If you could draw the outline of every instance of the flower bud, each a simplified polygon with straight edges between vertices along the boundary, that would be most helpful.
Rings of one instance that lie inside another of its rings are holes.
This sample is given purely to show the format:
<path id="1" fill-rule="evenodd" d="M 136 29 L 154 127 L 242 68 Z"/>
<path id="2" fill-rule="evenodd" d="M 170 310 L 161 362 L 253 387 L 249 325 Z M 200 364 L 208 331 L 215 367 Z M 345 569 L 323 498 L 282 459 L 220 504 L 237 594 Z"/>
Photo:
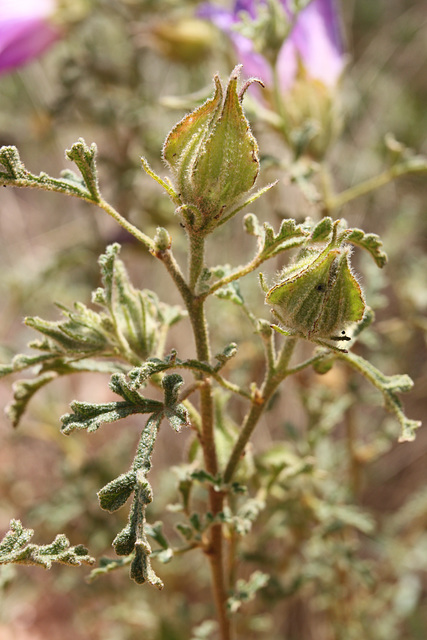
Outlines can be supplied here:
<path id="1" fill-rule="evenodd" d="M 199 62 L 210 54 L 215 43 L 215 33 L 209 24 L 197 18 L 184 18 L 177 20 L 166 20 L 155 23 L 151 28 L 149 35 L 148 42 L 165 56 L 174 62 L 178 61 L 187 64 Z M 147 43 L 147 33 L 143 31 L 141 41 Z"/>
<path id="2" fill-rule="evenodd" d="M 365 304 L 361 288 L 351 270 L 349 262 L 350 248 L 342 248 L 326 249 L 319 253 L 305 252 L 297 263 L 288 268 L 282 273 L 283 279 L 267 292 L 266 303 L 273 307 L 273 312 L 282 324 L 289 330 L 289 334 L 299 336 L 316 342 L 349 340 L 345 333 L 345 329 L 349 324 L 358 322 L 362 319 L 365 309 Z"/>
<path id="3" fill-rule="evenodd" d="M 253 187 L 259 171 L 258 146 L 252 134 L 241 105 L 241 96 L 236 92 L 240 69 L 239 65 L 232 73 L 224 95 L 220 79 L 215 75 L 215 95 L 194 111 L 183 118 L 171 131 L 166 139 L 163 150 L 163 158 L 172 170 L 174 186 L 183 205 L 180 209 L 187 224 L 187 228 L 197 232 L 209 233 L 224 215 L 235 207 L 240 199 Z"/>

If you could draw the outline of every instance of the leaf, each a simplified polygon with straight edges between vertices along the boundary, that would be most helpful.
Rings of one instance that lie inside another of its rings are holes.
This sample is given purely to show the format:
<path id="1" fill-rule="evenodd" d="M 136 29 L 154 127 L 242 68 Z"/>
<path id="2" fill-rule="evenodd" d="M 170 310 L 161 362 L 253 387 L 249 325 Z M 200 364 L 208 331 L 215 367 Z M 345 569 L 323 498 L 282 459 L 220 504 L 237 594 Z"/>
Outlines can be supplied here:
<path id="1" fill-rule="evenodd" d="M 387 262 L 387 254 L 382 249 L 383 244 L 378 235 L 364 232 L 362 229 L 348 229 L 340 236 L 347 242 L 349 242 L 366 250 L 371 254 L 376 263 L 380 268 L 384 267 Z"/>
<path id="2" fill-rule="evenodd" d="M 134 492 L 134 496 L 129 514 L 127 525 L 115 537 L 113 545 L 118 555 L 129 556 L 131 578 L 139 584 L 148 582 L 161 590 L 163 583 L 152 570 L 150 560 L 151 549 L 147 539 L 147 532 L 152 535 L 162 546 L 163 550 L 167 550 L 169 546 L 161 532 L 161 527 L 158 523 L 146 529 L 145 510 L 147 505 L 151 503 L 153 497 L 151 487 L 146 477 L 151 468 L 151 458 L 158 431 L 163 415 L 163 411 L 158 411 L 149 418 L 142 432 L 135 457 L 130 470 L 109 483 L 98 492 L 98 496 L 101 508 L 113 512 L 120 508 Z M 164 554 L 163 561 L 168 560 Z"/>
<path id="3" fill-rule="evenodd" d="M 352 353 L 341 353 L 337 356 L 344 360 L 351 366 L 357 370 L 377 388 L 383 395 L 385 407 L 389 412 L 394 413 L 401 426 L 400 442 L 415 440 L 415 432 L 421 425 L 421 421 L 409 419 L 405 415 L 401 401 L 396 394 L 409 391 L 413 386 L 413 382 L 408 375 L 399 375 L 387 376 L 377 369 L 369 362 L 363 358 Z"/>
<path id="4" fill-rule="evenodd" d="M 242 605 L 253 600 L 255 597 L 257 592 L 267 584 L 270 579 L 268 575 L 260 571 L 255 571 L 247 581 L 241 579 L 237 581 L 236 588 L 234 591 L 232 596 L 227 600 L 227 607 L 230 613 L 234 614 L 240 609 Z"/>
<path id="5" fill-rule="evenodd" d="M 285 250 L 301 245 L 309 235 L 309 231 L 306 224 L 301 224 L 297 225 L 293 219 L 284 219 L 277 234 L 276 235 L 273 229 L 268 223 L 264 223 L 263 236 L 261 239 L 261 245 L 260 256 L 264 260 L 274 256 Z"/>
<path id="6" fill-rule="evenodd" d="M 150 413 L 162 404 L 155 401 L 147 400 L 145 405 L 142 403 L 135 404 L 130 402 L 114 402 L 98 404 L 77 401 L 73 401 L 70 405 L 73 413 L 63 415 L 60 419 L 62 423 L 61 432 L 68 436 L 74 430 L 86 430 L 90 433 L 95 431 L 103 424 L 115 422 L 131 415 L 142 413 Z"/>
<path id="7" fill-rule="evenodd" d="M 125 474 L 122 474 L 114 480 L 103 487 L 103 488 L 97 493 L 101 508 L 110 512 L 111 513 L 115 511 L 125 504 L 128 499 L 135 489 L 136 478 L 136 474 L 133 469 Z"/>
<path id="8" fill-rule="evenodd" d="M 13 386 L 14 396 L 14 401 L 6 407 L 6 414 L 14 427 L 18 426 L 21 418 L 26 409 L 28 403 L 36 392 L 41 388 L 49 383 L 57 377 L 56 373 L 51 372 L 40 375 L 34 379 L 26 379 L 15 382 Z"/>
<path id="9" fill-rule="evenodd" d="M 106 574 L 129 565 L 133 558 L 133 554 L 129 554 L 129 556 L 123 558 L 115 559 L 110 558 L 106 557 L 102 557 L 99 561 L 99 566 L 91 571 L 87 579 L 88 582 L 92 582 L 99 577 Z"/>
<path id="10" fill-rule="evenodd" d="M 245 303 L 241 293 L 240 288 L 238 281 L 233 281 L 215 291 L 214 295 L 220 299 L 228 300 L 239 306 L 241 306 Z"/>
<path id="11" fill-rule="evenodd" d="M 228 345 L 222 352 L 215 355 L 215 358 L 219 361 L 215 368 L 215 371 L 218 371 L 227 364 L 229 360 L 235 356 L 237 352 L 237 344 L 233 342 Z"/>
<path id="12" fill-rule="evenodd" d="M 184 382 L 182 378 L 179 374 L 171 374 L 163 376 L 162 385 L 165 393 L 164 400 L 164 417 L 167 419 L 174 430 L 179 431 L 184 427 L 190 426 L 189 414 L 185 406 L 181 403 L 179 403 L 179 390 Z"/>
<path id="13" fill-rule="evenodd" d="M 330 239 L 333 231 L 333 220 L 329 217 L 325 217 L 319 222 L 315 226 L 311 233 L 311 237 L 310 238 L 312 242 L 326 241 Z"/>
<path id="14" fill-rule="evenodd" d="M 86 354 L 92 355 L 98 353 L 102 353 L 109 345 L 108 338 L 104 329 L 102 320 L 99 315 L 90 310 L 82 304 L 76 306 L 76 313 L 64 308 L 62 310 L 63 314 L 67 316 L 69 320 L 56 322 L 44 320 L 38 317 L 29 317 L 25 318 L 25 324 L 54 341 L 63 354 L 75 355 Z M 45 345 L 53 352 L 58 350 L 54 346 L 49 344 Z M 111 346 L 109 350 L 111 354 Z"/>
<path id="15" fill-rule="evenodd" d="M 5 146 L 0 148 L 0 164 L 4 167 L 5 171 L 0 171 L 0 184 L 11 185 L 18 187 L 31 187 L 45 190 L 58 192 L 78 197 L 88 201 L 94 201 L 94 197 L 91 191 L 87 189 L 85 185 L 76 175 L 69 171 L 65 171 L 61 179 L 54 178 L 42 172 L 37 176 L 27 170 L 21 160 L 17 148 L 13 146 Z M 96 177 L 92 174 L 92 182 L 96 181 Z"/>
<path id="16" fill-rule="evenodd" d="M 99 191 L 96 163 L 97 148 L 95 143 L 92 143 L 89 148 L 82 137 L 77 142 L 72 145 L 71 149 L 66 151 L 66 157 L 76 164 L 82 175 L 85 184 L 94 202 L 98 202 L 101 198 Z"/>
<path id="17" fill-rule="evenodd" d="M 24 528 L 19 520 L 11 520 L 10 525 L 10 529 L 0 542 L 0 564 L 15 564 L 38 565 L 50 570 L 53 563 L 59 563 L 71 566 L 79 566 L 83 564 L 92 564 L 96 561 L 89 556 L 87 550 L 83 545 L 71 546 L 69 541 L 64 534 L 58 534 L 53 542 L 47 545 L 38 545 L 28 543 L 34 534 L 33 530 Z"/>

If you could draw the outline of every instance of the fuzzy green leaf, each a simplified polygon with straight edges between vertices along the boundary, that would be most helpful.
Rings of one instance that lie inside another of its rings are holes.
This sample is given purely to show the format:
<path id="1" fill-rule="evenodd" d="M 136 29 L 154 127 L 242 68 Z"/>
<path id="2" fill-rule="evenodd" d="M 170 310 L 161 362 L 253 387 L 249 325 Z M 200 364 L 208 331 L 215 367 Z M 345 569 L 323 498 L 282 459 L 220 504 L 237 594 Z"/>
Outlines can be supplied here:
<path id="1" fill-rule="evenodd" d="M 131 470 L 125 474 L 121 475 L 103 487 L 103 488 L 97 493 L 101 508 L 112 513 L 124 505 L 134 490 L 135 489 L 136 475 L 135 471 Z"/>
<path id="2" fill-rule="evenodd" d="M 237 344 L 233 342 L 228 345 L 222 352 L 215 355 L 215 358 L 219 361 L 215 368 L 216 371 L 218 371 L 227 364 L 229 360 L 235 356 L 237 352 Z"/>
<path id="3" fill-rule="evenodd" d="M 115 570 L 120 569 L 124 567 L 129 565 L 133 558 L 133 554 L 129 554 L 129 556 L 123 558 L 115 559 L 110 558 L 106 557 L 101 557 L 99 561 L 99 567 L 92 570 L 87 578 L 87 582 L 91 582 L 103 575 L 105 575 Z"/>
<path id="4" fill-rule="evenodd" d="M 77 176 L 71 172 L 67 171 L 63 172 L 62 179 L 55 179 L 43 172 L 37 176 L 29 172 L 25 167 L 20 158 L 18 150 L 13 146 L 0 147 L 0 165 L 4 167 L 4 171 L 0 171 L 0 185 L 10 185 L 18 187 L 30 187 L 72 195 L 90 201 L 97 201 L 93 194 Z"/>
<path id="5" fill-rule="evenodd" d="M 164 413 L 160 411 L 151 416 L 143 430 L 132 466 L 130 470 L 109 483 L 98 492 L 98 497 L 102 508 L 112 512 L 119 508 L 125 503 L 132 493 L 134 494 L 127 525 L 115 537 L 113 544 L 117 554 L 130 557 L 126 561 L 131 563 L 130 576 L 139 584 L 147 582 L 161 589 L 163 584 L 153 571 L 150 562 L 151 549 L 147 539 L 147 532 L 154 537 L 160 543 L 164 550 L 169 547 L 161 533 L 161 527 L 155 525 L 146 531 L 145 511 L 146 507 L 152 500 L 152 491 L 146 476 L 151 467 L 151 458 L 160 423 Z"/>
<path id="6" fill-rule="evenodd" d="M 97 174 L 96 163 L 97 148 L 94 142 L 89 148 L 82 137 L 77 142 L 72 145 L 71 149 L 67 150 L 66 153 L 67 158 L 75 163 L 82 175 L 85 184 L 94 202 L 98 202 L 100 197 Z"/>
<path id="7" fill-rule="evenodd" d="M 26 409 L 29 401 L 38 390 L 49 383 L 57 377 L 56 372 L 49 372 L 38 376 L 34 379 L 26 379 L 15 382 L 13 386 L 14 396 L 14 400 L 6 408 L 6 414 L 14 427 L 18 425 L 22 416 Z"/>
<path id="8" fill-rule="evenodd" d="M 264 230 L 261 247 L 260 255 L 263 260 L 274 256 L 285 250 L 301 245 L 310 233 L 305 224 L 301 224 L 297 225 L 293 219 L 283 219 L 279 230 L 276 234 L 273 229 L 268 223 L 264 223 Z"/>
<path id="9" fill-rule="evenodd" d="M 0 542 L 0 564 L 15 564 L 38 565 L 50 570 L 53 563 L 59 563 L 71 566 L 79 566 L 83 564 L 92 564 L 96 561 L 89 556 L 86 548 L 80 545 L 74 547 L 70 546 L 69 540 L 62 534 L 57 535 L 54 541 L 47 545 L 43 545 L 29 544 L 29 540 L 33 537 L 34 531 L 30 529 L 25 529 L 19 520 L 12 520 L 10 523 L 10 529 Z"/>
<path id="10" fill-rule="evenodd" d="M 190 426 L 189 415 L 185 406 L 181 403 L 179 403 L 179 391 L 184 382 L 182 378 L 179 374 L 169 374 L 164 376 L 162 383 L 165 395 L 164 398 L 164 417 L 167 419 L 174 430 L 179 431 L 184 427 Z"/>
<path id="11" fill-rule="evenodd" d="M 384 267 L 387 262 L 387 255 L 382 249 L 383 244 L 378 235 L 370 233 L 365 233 L 362 229 L 348 229 L 340 236 L 347 242 L 349 242 L 366 250 L 371 254 L 376 263 L 380 268 Z"/>
<path id="12" fill-rule="evenodd" d="M 325 241 L 329 240 L 331 237 L 333 229 L 333 220 L 329 217 L 324 217 L 321 221 L 317 223 L 313 230 L 312 230 L 310 238 L 312 242 Z"/>
<path id="13" fill-rule="evenodd" d="M 341 359 L 345 360 L 348 364 L 357 370 L 375 386 L 383 395 L 385 408 L 396 416 L 401 426 L 401 435 L 398 441 L 411 441 L 415 439 L 415 432 L 421 425 L 421 421 L 413 420 L 406 417 L 401 401 L 396 394 L 409 391 L 413 386 L 413 382 L 408 375 L 399 375 L 387 376 L 377 369 L 369 362 L 360 356 L 350 353 L 343 354 L 338 355 Z"/>
<path id="14" fill-rule="evenodd" d="M 74 401 L 70 406 L 74 413 L 63 415 L 60 419 L 62 423 L 61 432 L 67 435 L 76 430 L 86 430 L 90 433 L 95 431 L 103 424 L 115 422 L 124 418 L 130 415 L 141 413 L 150 413 L 154 409 L 148 403 L 144 412 L 141 407 L 127 402 L 113 402 L 101 404 L 96 404 Z"/>
<path id="15" fill-rule="evenodd" d="M 232 614 L 237 612 L 241 607 L 244 604 L 254 599 L 257 592 L 267 584 L 269 580 L 269 576 L 261 571 L 256 571 L 250 576 L 249 580 L 238 580 L 233 595 L 228 599 L 227 604 L 228 609 Z"/>

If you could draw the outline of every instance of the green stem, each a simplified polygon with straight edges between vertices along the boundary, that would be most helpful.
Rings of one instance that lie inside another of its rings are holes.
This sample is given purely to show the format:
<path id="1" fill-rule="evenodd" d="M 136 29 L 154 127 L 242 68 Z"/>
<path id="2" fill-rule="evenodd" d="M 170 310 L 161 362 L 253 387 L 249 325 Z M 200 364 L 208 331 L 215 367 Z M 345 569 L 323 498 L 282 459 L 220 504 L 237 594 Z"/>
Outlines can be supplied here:
<path id="1" fill-rule="evenodd" d="M 209 543 L 205 551 L 210 563 L 214 595 L 220 629 L 221 640 L 230 640 L 230 625 L 226 609 L 226 596 L 223 560 L 223 545 L 222 524 L 212 525 Z M 214 411 L 211 380 L 205 377 L 204 384 L 200 390 L 200 410 L 202 425 L 201 442 L 206 470 L 214 477 L 218 472 L 218 466 L 216 448 L 214 437 Z M 196 342 L 197 356 L 200 361 L 210 361 L 210 349 L 208 331 L 203 300 L 194 296 L 189 313 Z M 210 486 L 209 493 L 210 510 L 214 516 L 223 510 L 223 494 Z M 196 260 L 200 261 L 200 256 L 196 256 Z"/>
<path id="2" fill-rule="evenodd" d="M 100 196 L 96 197 L 78 187 L 60 180 L 49 177 L 44 181 L 39 177 L 27 172 L 25 177 L 15 177 L 4 175 L 0 173 L 0 184 L 17 187 L 34 188 L 41 190 L 51 191 L 75 197 L 100 207 L 118 223 L 122 227 L 148 248 L 153 254 L 155 250 L 155 245 L 152 239 L 127 220 L 113 207 Z"/>
<path id="3" fill-rule="evenodd" d="M 276 111 L 280 117 L 280 131 L 284 137 L 285 141 L 289 141 L 289 134 L 287 124 L 287 120 L 284 107 L 280 79 L 278 73 L 278 67 L 277 62 L 272 65 L 273 79 L 273 84 L 274 102 L 276 107 Z"/>
<path id="4" fill-rule="evenodd" d="M 203 236 L 193 232 L 189 234 L 190 250 L 189 273 L 189 285 L 192 292 L 194 292 L 199 278 L 204 266 L 204 252 L 205 238 Z"/>
<path id="5" fill-rule="evenodd" d="M 245 419 L 237 441 L 231 454 L 224 473 L 224 482 L 229 483 L 232 479 L 247 444 L 269 400 L 281 382 L 289 375 L 290 371 L 288 365 L 294 349 L 297 339 L 291 337 L 286 340 L 277 359 L 274 367 L 267 370 L 265 378 L 259 393 L 256 397 Z"/>
<path id="6" fill-rule="evenodd" d="M 155 252 L 155 245 L 152 239 L 132 224 L 125 218 L 113 207 L 102 198 L 95 203 L 109 215 L 123 228 L 136 238 L 140 242 L 143 244 L 153 253 Z"/>
<path id="7" fill-rule="evenodd" d="M 409 173 L 427 172 L 427 163 L 418 162 L 412 165 L 405 162 L 395 165 L 374 177 L 366 180 L 345 190 L 339 194 L 331 196 L 326 200 L 326 207 L 328 211 L 332 211 L 341 207 L 351 201 L 361 196 L 371 192 L 391 182 L 395 179 Z"/>
<path id="8" fill-rule="evenodd" d="M 190 237 L 189 272 L 189 285 L 186 281 L 170 250 L 166 250 L 155 254 L 165 265 L 181 294 L 189 314 L 195 340 L 197 356 L 198 360 L 209 363 L 211 356 L 208 328 L 205 311 L 205 299 L 194 294 L 194 289 L 204 264 L 204 237 L 193 233 Z M 226 608 L 227 593 L 226 595 L 223 559 L 223 541 L 222 526 L 219 522 L 211 527 L 209 541 L 204 550 L 210 563 L 214 596 L 220 630 L 221 640 L 231 640 L 230 624 Z M 218 472 L 218 465 L 214 433 L 214 411 L 211 379 L 200 371 L 199 378 L 203 383 L 200 388 L 200 409 L 201 427 L 200 438 L 206 471 L 215 477 Z M 222 511 L 224 497 L 222 492 L 215 491 L 213 487 L 209 488 L 209 508 L 214 516 Z"/>

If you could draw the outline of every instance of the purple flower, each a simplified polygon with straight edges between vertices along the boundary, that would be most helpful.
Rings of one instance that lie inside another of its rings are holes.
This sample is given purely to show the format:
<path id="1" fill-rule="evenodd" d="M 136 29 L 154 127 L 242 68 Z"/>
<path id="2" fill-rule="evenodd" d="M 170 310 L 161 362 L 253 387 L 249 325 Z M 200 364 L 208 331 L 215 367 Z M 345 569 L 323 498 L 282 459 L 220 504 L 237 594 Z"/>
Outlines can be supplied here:
<path id="1" fill-rule="evenodd" d="M 322 82 L 325 86 L 332 87 L 336 84 L 345 64 L 338 12 L 335 0 L 313 0 L 297 16 L 290 33 L 280 49 L 277 60 L 277 72 L 282 92 L 291 88 L 297 76 L 300 61 L 308 77 Z M 239 61 L 243 63 L 245 74 L 260 77 L 268 87 L 272 85 L 272 72 L 270 64 L 260 53 L 256 52 L 252 41 L 235 30 L 235 25 L 241 22 L 240 12 L 246 11 L 252 19 L 256 18 L 258 6 L 267 4 L 264 0 L 236 0 L 232 12 L 207 3 L 200 7 L 198 15 L 211 21 L 228 35 L 232 41 Z M 282 6 L 292 22 L 292 16 L 288 0 L 281 0 Z"/>
<path id="2" fill-rule="evenodd" d="M 51 19 L 56 7 L 56 0 L 0 0 L 0 74 L 5 73 L 28 62 L 39 55 L 61 36 L 61 30 L 53 24 Z"/>

